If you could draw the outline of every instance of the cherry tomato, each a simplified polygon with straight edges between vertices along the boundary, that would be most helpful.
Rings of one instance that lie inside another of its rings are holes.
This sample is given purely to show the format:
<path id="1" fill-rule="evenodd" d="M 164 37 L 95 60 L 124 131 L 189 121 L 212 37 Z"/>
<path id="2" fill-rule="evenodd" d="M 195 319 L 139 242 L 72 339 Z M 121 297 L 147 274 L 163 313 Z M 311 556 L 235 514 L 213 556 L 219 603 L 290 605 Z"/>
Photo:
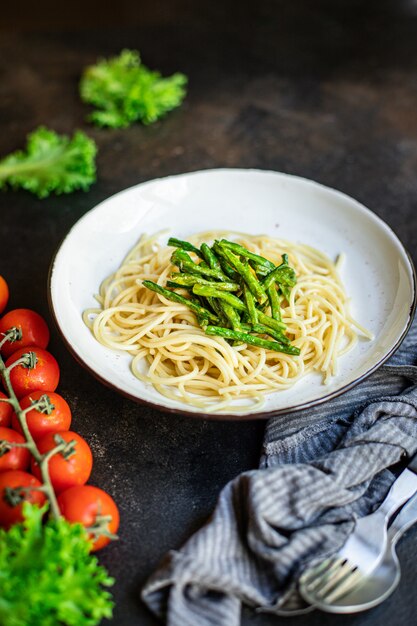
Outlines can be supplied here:
<path id="1" fill-rule="evenodd" d="M 28 346 L 36 346 L 45 349 L 49 342 L 50 335 L 48 327 L 44 319 L 37 313 L 29 309 L 21 309 L 11 310 L 0 319 L 0 336 L 15 327 L 21 330 L 22 338 L 14 342 L 6 341 L 1 348 L 1 352 L 4 357 L 8 357 L 20 348 Z"/>
<path id="2" fill-rule="evenodd" d="M 3 312 L 7 305 L 9 297 L 9 290 L 8 285 L 4 278 L 0 275 L 0 314 Z"/>
<path id="3" fill-rule="evenodd" d="M 29 466 L 30 460 L 30 453 L 27 448 L 15 447 L 9 450 L 0 456 L 0 472 L 8 470 L 25 470 Z M 25 438 L 19 433 L 9 428 L 0 427 L 0 441 L 7 441 L 13 443 L 25 443 Z"/>
<path id="4" fill-rule="evenodd" d="M 13 412 L 11 405 L 7 402 L 0 401 L 0 427 L 7 427 L 10 425 Z M 0 391 L 0 399 L 7 399 L 7 395 Z"/>
<path id="5" fill-rule="evenodd" d="M 17 504 L 13 505 L 9 502 L 5 492 L 6 488 L 19 489 L 17 488 L 40 487 L 41 485 L 40 481 L 30 474 L 20 470 L 11 470 L 0 473 L 0 525 L 7 530 L 10 526 L 23 520 L 22 509 L 23 501 L 25 500 L 31 503 L 41 506 L 44 504 L 46 498 L 43 492 L 35 490 L 21 493 L 21 501 Z"/>
<path id="6" fill-rule="evenodd" d="M 117 531 L 119 526 L 119 512 L 117 506 L 111 496 L 102 490 L 96 487 L 88 485 L 84 485 L 71 488 L 61 493 L 58 498 L 58 505 L 63 516 L 70 522 L 78 522 L 82 524 L 87 528 L 93 526 L 97 521 L 97 516 L 110 516 L 111 520 L 107 525 L 107 530 L 114 535 Z M 92 551 L 96 551 L 104 547 L 110 542 L 110 538 L 102 535 L 97 538 L 93 541 Z"/>
<path id="7" fill-rule="evenodd" d="M 60 372 L 57 362 L 53 356 L 45 350 L 35 346 L 21 348 L 12 354 L 6 361 L 6 366 L 8 367 L 25 354 L 32 352 L 36 354 L 37 361 L 35 367 L 31 369 L 23 365 L 15 366 L 10 373 L 10 377 L 13 388 L 17 397 L 20 398 L 36 390 L 49 391 L 54 391 L 58 385 Z"/>
<path id="8" fill-rule="evenodd" d="M 72 418 L 70 407 L 62 396 L 56 393 L 37 390 L 23 397 L 20 401 L 20 405 L 22 409 L 26 409 L 41 398 L 46 395 L 49 399 L 54 408 L 50 414 L 35 408 L 26 413 L 26 418 L 29 429 L 36 442 L 45 435 L 49 433 L 55 433 L 59 431 L 68 431 L 70 427 Z M 13 413 L 12 422 L 12 428 L 21 433 L 23 432 L 16 414 Z"/>
<path id="9" fill-rule="evenodd" d="M 64 490 L 77 485 L 84 485 L 90 477 L 93 462 L 91 450 L 88 444 L 81 436 L 74 432 L 70 431 L 61 431 L 57 433 L 49 433 L 37 442 L 38 449 L 41 454 L 45 454 L 57 446 L 57 442 L 61 438 L 66 442 L 75 441 L 73 452 L 68 454 L 58 453 L 52 456 L 49 461 L 49 471 L 51 482 L 56 492 L 59 493 Z M 40 470 L 36 462 L 32 459 L 32 472 L 37 478 L 41 478 Z"/>

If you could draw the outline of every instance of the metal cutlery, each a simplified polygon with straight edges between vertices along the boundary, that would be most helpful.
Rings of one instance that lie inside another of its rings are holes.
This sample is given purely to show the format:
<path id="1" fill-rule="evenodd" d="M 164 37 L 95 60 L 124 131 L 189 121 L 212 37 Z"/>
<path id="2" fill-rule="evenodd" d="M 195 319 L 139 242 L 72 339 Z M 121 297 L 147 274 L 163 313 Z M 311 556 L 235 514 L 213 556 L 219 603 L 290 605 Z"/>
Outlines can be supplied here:
<path id="1" fill-rule="evenodd" d="M 353 613 L 370 609 L 381 603 L 391 595 L 399 583 L 401 576 L 400 564 L 396 552 L 396 547 L 400 539 L 407 530 L 417 522 L 417 495 L 414 495 L 403 507 L 389 528 L 387 545 L 381 561 L 369 575 L 362 578 L 354 589 L 330 604 L 323 602 L 317 602 L 315 608 L 334 613 Z"/>
<path id="2" fill-rule="evenodd" d="M 358 520 L 354 530 L 344 545 L 337 554 L 307 569 L 300 578 L 299 585 L 300 594 L 308 602 L 316 606 L 323 605 L 329 606 L 336 603 L 342 597 L 350 592 L 367 576 L 378 566 L 385 554 L 388 538 L 387 529 L 388 523 L 393 514 L 408 500 L 417 492 L 417 455 L 414 455 L 408 466 L 396 479 L 382 504 L 373 513 Z"/>

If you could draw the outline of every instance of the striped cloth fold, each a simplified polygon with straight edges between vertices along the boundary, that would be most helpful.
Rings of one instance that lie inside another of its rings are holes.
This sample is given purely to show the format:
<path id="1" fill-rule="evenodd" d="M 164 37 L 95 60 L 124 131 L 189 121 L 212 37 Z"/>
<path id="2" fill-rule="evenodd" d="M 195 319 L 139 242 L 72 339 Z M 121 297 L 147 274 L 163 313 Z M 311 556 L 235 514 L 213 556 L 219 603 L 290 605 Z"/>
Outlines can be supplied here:
<path id="1" fill-rule="evenodd" d="M 170 626 L 239 626 L 242 602 L 258 610 L 278 614 L 291 614 L 307 609 L 296 591 L 297 579 L 307 563 L 331 555 L 343 545 L 355 526 L 355 519 L 371 512 L 382 501 L 395 477 L 390 467 L 417 451 L 417 367 L 412 365 L 417 359 L 417 322 L 415 322 L 398 352 L 382 367 L 364 382 L 341 396 L 315 408 L 273 418 L 267 424 L 259 469 L 243 473 L 224 487 L 212 517 L 205 526 L 192 536 L 180 550 L 170 552 L 142 589 L 142 598 L 149 608 Z"/>

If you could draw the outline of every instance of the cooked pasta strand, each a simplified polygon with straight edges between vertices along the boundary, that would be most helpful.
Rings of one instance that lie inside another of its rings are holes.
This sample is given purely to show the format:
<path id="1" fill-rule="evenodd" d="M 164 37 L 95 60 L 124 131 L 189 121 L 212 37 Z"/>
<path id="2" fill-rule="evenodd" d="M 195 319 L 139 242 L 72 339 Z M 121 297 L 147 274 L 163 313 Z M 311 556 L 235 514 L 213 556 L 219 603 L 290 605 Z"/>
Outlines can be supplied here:
<path id="1" fill-rule="evenodd" d="M 281 263 L 282 254 L 286 253 L 297 274 L 297 285 L 291 290 L 290 301 L 281 300 L 281 313 L 286 335 L 301 352 L 299 357 L 244 344 L 233 346 L 221 337 L 207 335 L 200 327 L 192 311 L 181 303 L 173 302 L 143 286 L 143 281 L 150 280 L 164 287 L 174 267 L 171 263 L 172 248 L 158 244 L 162 232 L 149 237 L 144 235 L 136 246 L 130 251 L 117 271 L 102 282 L 97 299 L 99 307 L 86 310 L 83 315 L 84 321 L 99 342 L 112 349 L 127 351 L 132 355 L 132 372 L 141 380 L 152 384 L 157 391 L 168 398 L 180 401 L 209 412 L 222 410 L 239 411 L 243 400 L 254 408 L 261 406 L 265 394 L 289 388 L 309 372 L 320 372 L 327 383 L 336 373 L 338 358 L 354 347 L 359 333 L 370 340 L 373 336 L 350 316 L 348 298 L 338 273 L 343 256 L 334 264 L 325 254 L 308 246 L 267 237 L 235 233 L 234 240 L 257 255 L 264 257 L 276 265 Z M 225 237 L 230 238 L 230 232 L 205 232 L 188 239 L 196 246 Z"/>

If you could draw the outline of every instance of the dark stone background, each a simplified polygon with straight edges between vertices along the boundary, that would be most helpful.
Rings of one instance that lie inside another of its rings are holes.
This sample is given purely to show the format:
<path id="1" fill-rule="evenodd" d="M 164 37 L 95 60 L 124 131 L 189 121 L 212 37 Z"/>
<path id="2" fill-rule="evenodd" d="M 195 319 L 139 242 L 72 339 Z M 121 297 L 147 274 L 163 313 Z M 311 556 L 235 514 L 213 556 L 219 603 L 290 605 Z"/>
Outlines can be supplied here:
<path id="1" fill-rule="evenodd" d="M 417 220 L 417 0 L 367 1 L 262 1 L 258 2 L 161 0 L 150 2 L 120 0 L 116 7 L 102 1 L 59 3 L 43 0 L 36 3 L 4 3 L 0 20 L 0 155 L 22 146 L 26 134 L 40 123 L 65 133 L 81 127 L 97 140 L 99 180 L 90 192 L 39 201 L 25 192 L 0 194 L 0 272 L 8 280 L 12 293 L 10 305 L 34 308 L 51 320 L 47 307 L 46 284 L 50 259 L 69 228 L 87 211 L 103 199 L 125 187 L 159 176 L 213 167 L 247 167 L 266 168 L 305 176 L 342 190 L 362 201 L 390 224 L 416 260 Z M 109 491 L 121 506 L 120 541 L 102 552 L 101 560 L 116 578 L 114 626 L 149 626 L 158 624 L 139 601 L 139 589 L 166 551 L 178 547 L 210 514 L 222 485 L 242 471 L 257 466 L 264 424 L 201 421 L 157 413 L 133 404 L 100 385 L 71 358 L 55 330 L 49 347 L 61 363 L 62 379 L 59 390 L 73 408 L 75 428 L 92 443 L 95 460 L 92 482 Z M 100 56 L 116 53 L 123 47 L 140 48 L 145 63 L 164 72 L 183 71 L 190 77 L 189 94 L 183 107 L 153 126 L 114 131 L 98 130 L 83 122 L 87 111 L 77 96 L 77 84 L 82 68 Z M 288 619 L 260 616 L 245 610 L 243 624 L 304 626 L 357 625 L 407 625 L 416 623 L 417 599 L 413 589 L 417 566 L 416 532 L 411 531 L 400 547 L 404 578 L 398 591 L 383 606 L 358 616 L 342 617 L 320 614 Z"/>

